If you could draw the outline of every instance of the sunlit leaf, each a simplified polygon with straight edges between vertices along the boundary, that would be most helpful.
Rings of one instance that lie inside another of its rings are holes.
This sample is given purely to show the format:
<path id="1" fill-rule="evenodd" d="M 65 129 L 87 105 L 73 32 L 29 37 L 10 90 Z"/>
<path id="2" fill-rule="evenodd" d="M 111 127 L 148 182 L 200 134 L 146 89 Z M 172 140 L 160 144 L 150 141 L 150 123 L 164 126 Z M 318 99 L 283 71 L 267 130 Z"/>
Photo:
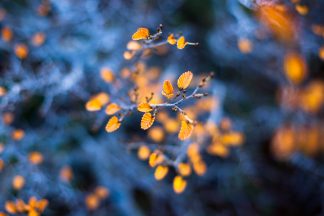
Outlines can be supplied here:
<path id="1" fill-rule="evenodd" d="M 182 120 L 184 121 L 181 121 L 181 127 L 179 132 L 178 137 L 180 140 L 184 140 L 188 139 L 191 135 L 193 130 L 193 125 L 186 121 L 187 120 Z"/>
<path id="2" fill-rule="evenodd" d="M 154 122 L 155 118 L 151 113 L 148 112 L 146 113 L 142 116 L 141 123 L 141 128 L 144 130 L 146 130 L 152 126 Z"/>
<path id="3" fill-rule="evenodd" d="M 114 116 L 110 118 L 106 126 L 106 130 L 108 133 L 116 131 L 120 126 L 122 124 L 118 121 L 120 120 L 115 116 Z"/>
<path id="4" fill-rule="evenodd" d="M 137 154 L 139 159 L 144 160 L 148 159 L 150 155 L 151 151 L 150 150 L 147 146 L 143 145 L 141 145 L 138 150 Z"/>
<path id="5" fill-rule="evenodd" d="M 121 108 L 118 104 L 114 103 L 109 104 L 106 108 L 105 111 L 105 113 L 108 115 L 112 115 L 116 113 L 121 110 Z"/>
<path id="6" fill-rule="evenodd" d="M 154 173 L 154 175 L 155 179 L 158 180 L 158 181 L 163 179 L 167 174 L 169 169 L 168 166 L 159 165 L 159 167 L 158 165 Z"/>
<path id="7" fill-rule="evenodd" d="M 21 59 L 25 59 L 27 57 L 29 50 L 28 52 L 28 47 L 24 44 L 17 44 L 15 47 L 15 53 L 17 57 Z"/>
<path id="8" fill-rule="evenodd" d="M 15 190 L 19 190 L 23 188 L 25 184 L 25 178 L 23 176 L 17 175 L 13 178 L 12 182 L 12 186 Z"/>
<path id="9" fill-rule="evenodd" d="M 149 112 L 153 110 L 153 108 L 149 105 L 151 104 L 146 103 L 143 103 L 139 104 L 137 108 L 139 110 L 137 111 L 144 112 Z"/>
<path id="10" fill-rule="evenodd" d="M 178 166 L 178 171 L 180 175 L 185 176 L 189 176 L 191 173 L 191 168 L 189 164 L 187 163 L 179 163 Z"/>
<path id="11" fill-rule="evenodd" d="M 171 99 L 174 95 L 174 90 L 172 85 L 170 81 L 169 80 L 165 80 L 163 84 L 162 95 L 163 95 L 169 99 Z"/>
<path id="12" fill-rule="evenodd" d="M 174 34 L 170 34 L 167 39 L 167 42 L 172 45 L 175 45 L 177 42 L 176 37 L 175 39 Z"/>
<path id="13" fill-rule="evenodd" d="M 187 71 L 187 72 L 182 73 L 179 78 L 178 77 L 177 84 L 178 88 L 182 90 L 188 88 L 188 87 L 190 84 L 193 77 L 193 75 L 191 71 Z"/>
<path id="14" fill-rule="evenodd" d="M 150 35 L 149 29 L 141 27 L 142 28 L 138 28 L 136 32 L 132 35 L 132 39 L 135 40 L 137 40 L 148 39 L 148 38 Z"/>
<path id="15" fill-rule="evenodd" d="M 173 188 L 174 192 L 178 194 L 182 193 L 185 189 L 187 185 L 186 179 L 185 181 L 181 176 L 176 176 L 173 181 Z"/>
<path id="16" fill-rule="evenodd" d="M 293 84 L 297 85 L 299 84 L 305 79 L 307 71 L 305 59 L 299 54 L 294 52 L 291 52 L 286 55 L 284 59 L 284 70 L 287 77 Z"/>
<path id="17" fill-rule="evenodd" d="M 180 49 L 184 49 L 187 44 L 187 43 L 184 36 L 181 36 L 177 41 L 177 48 Z"/>
<path id="18" fill-rule="evenodd" d="M 112 83 L 115 79 L 115 77 L 113 71 L 110 69 L 109 68 L 103 67 L 100 72 L 100 75 L 103 80 L 108 83 Z"/>
<path id="19" fill-rule="evenodd" d="M 157 151 L 155 151 L 150 155 L 149 160 L 149 165 L 152 167 L 154 167 L 160 164 L 164 161 L 164 158 L 161 152 Z"/>

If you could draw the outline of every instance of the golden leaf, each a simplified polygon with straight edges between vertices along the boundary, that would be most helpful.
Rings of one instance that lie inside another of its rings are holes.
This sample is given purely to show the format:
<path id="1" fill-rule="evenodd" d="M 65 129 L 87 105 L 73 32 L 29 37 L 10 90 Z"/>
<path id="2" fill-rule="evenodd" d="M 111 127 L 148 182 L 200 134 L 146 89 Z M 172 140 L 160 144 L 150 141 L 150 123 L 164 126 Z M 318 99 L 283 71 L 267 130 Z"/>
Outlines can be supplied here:
<path id="1" fill-rule="evenodd" d="M 155 167 L 156 165 L 161 164 L 164 160 L 164 158 L 161 152 L 157 150 L 155 151 L 150 155 L 149 160 L 149 164 L 151 167 Z"/>
<path id="2" fill-rule="evenodd" d="M 167 42 L 172 45 L 175 45 L 177 42 L 176 37 L 175 39 L 174 34 L 170 34 L 167 39 Z"/>
<path id="3" fill-rule="evenodd" d="M 17 175 L 13 178 L 12 185 L 12 186 L 15 190 L 19 190 L 23 188 L 25 184 L 25 178 L 23 176 Z"/>
<path id="4" fill-rule="evenodd" d="M 17 212 L 17 210 L 14 202 L 10 201 L 7 201 L 5 204 L 5 209 L 8 213 L 12 214 L 16 214 Z"/>
<path id="5" fill-rule="evenodd" d="M 29 152 L 28 158 L 31 163 L 35 165 L 41 164 L 43 161 L 43 156 L 40 152 L 34 151 L 30 153 Z"/>
<path id="6" fill-rule="evenodd" d="M 17 57 L 21 59 L 25 59 L 27 57 L 29 50 L 28 52 L 28 47 L 24 44 L 17 44 L 15 47 L 15 53 Z"/>
<path id="7" fill-rule="evenodd" d="M 146 130 L 151 127 L 155 119 L 154 115 L 153 117 L 151 113 L 148 112 L 144 114 L 141 120 L 141 128 L 144 130 Z"/>
<path id="8" fill-rule="evenodd" d="M 189 164 L 187 163 L 179 163 L 178 167 L 178 171 L 180 175 L 185 176 L 189 176 L 191 173 L 191 168 Z"/>
<path id="9" fill-rule="evenodd" d="M 137 108 L 139 110 L 137 111 L 144 112 L 148 112 L 152 111 L 153 108 L 149 105 L 151 104 L 146 103 L 143 103 L 139 104 Z"/>
<path id="10" fill-rule="evenodd" d="M 154 175 L 155 179 L 159 181 L 160 180 L 161 180 L 167 175 L 169 168 L 166 166 L 161 165 L 157 166 L 157 167 L 154 173 Z"/>
<path id="11" fill-rule="evenodd" d="M 150 138 L 154 141 L 157 142 L 161 142 L 163 140 L 164 136 L 164 132 L 162 128 L 160 127 L 154 127 L 150 129 L 148 134 L 149 138 Z"/>
<path id="12" fill-rule="evenodd" d="M 181 126 L 178 136 L 179 139 L 182 140 L 188 139 L 190 137 L 193 130 L 193 125 L 188 122 L 184 120 L 182 121 L 181 122 Z"/>
<path id="13" fill-rule="evenodd" d="M 174 95 L 174 90 L 172 85 L 170 81 L 169 80 L 165 80 L 163 84 L 162 95 L 163 95 L 169 99 L 171 99 Z"/>
<path id="14" fill-rule="evenodd" d="M 185 189 L 187 185 L 186 179 L 185 181 L 181 176 L 176 176 L 173 181 L 173 188 L 174 192 L 178 194 L 182 193 Z"/>
<path id="15" fill-rule="evenodd" d="M 182 36 L 178 39 L 177 44 L 177 48 L 180 49 L 184 49 L 187 44 L 186 40 L 185 42 L 185 38 L 186 37 Z"/>
<path id="16" fill-rule="evenodd" d="M 139 40 L 146 39 L 148 38 L 150 34 L 149 29 L 141 27 L 142 28 L 138 28 L 136 32 L 132 35 L 132 39 L 135 40 Z"/>
<path id="17" fill-rule="evenodd" d="M 193 75 L 191 71 L 187 71 L 187 72 L 182 73 L 178 79 L 177 84 L 179 89 L 186 89 L 190 84 L 193 77 Z"/>
<path id="18" fill-rule="evenodd" d="M 114 103 L 109 104 L 106 108 L 105 111 L 105 113 L 108 115 L 112 115 L 116 113 L 121 110 L 121 108 L 118 104 Z"/>
<path id="19" fill-rule="evenodd" d="M 292 52 L 294 53 L 289 53 L 285 56 L 284 61 L 284 70 L 287 77 L 293 84 L 300 84 L 305 78 L 307 72 L 305 60 L 304 59 L 300 54 L 296 53 Z"/>
<path id="20" fill-rule="evenodd" d="M 103 67 L 100 72 L 100 75 L 103 80 L 108 83 L 112 83 L 115 79 L 115 77 L 113 71 L 110 69 L 109 68 Z"/>
<path id="21" fill-rule="evenodd" d="M 120 123 L 118 118 L 115 116 L 114 116 L 110 118 L 106 126 L 106 128 L 105 128 L 108 133 L 115 131 L 120 127 L 121 123 Z"/>
<path id="22" fill-rule="evenodd" d="M 193 164 L 194 171 L 195 171 L 197 175 L 202 176 L 204 173 L 205 175 L 205 173 L 207 169 L 206 164 L 201 160 L 198 161 L 194 163 Z"/>
<path id="23" fill-rule="evenodd" d="M 139 159 L 144 160 L 148 159 L 150 155 L 150 151 L 151 152 L 149 148 L 147 146 L 143 145 L 141 145 L 138 150 L 137 154 Z"/>
<path id="24" fill-rule="evenodd" d="M 217 142 L 215 143 L 214 143 L 209 146 L 208 145 L 207 151 L 209 154 L 219 156 L 224 158 L 224 157 L 228 156 L 229 152 L 228 148 L 222 144 Z"/>

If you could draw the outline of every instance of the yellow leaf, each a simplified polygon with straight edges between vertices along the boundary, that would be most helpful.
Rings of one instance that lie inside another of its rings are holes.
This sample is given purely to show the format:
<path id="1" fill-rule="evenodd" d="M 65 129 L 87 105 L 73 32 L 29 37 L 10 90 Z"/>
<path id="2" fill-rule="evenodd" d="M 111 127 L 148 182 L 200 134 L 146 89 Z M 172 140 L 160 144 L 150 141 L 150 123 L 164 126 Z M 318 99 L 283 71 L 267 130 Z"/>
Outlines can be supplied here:
<path id="1" fill-rule="evenodd" d="M 29 152 L 28 158 L 31 163 L 35 165 L 41 164 L 43 161 L 43 156 L 40 152 L 34 151 L 30 153 Z"/>
<path id="2" fill-rule="evenodd" d="M 187 163 L 179 163 L 178 167 L 178 171 L 180 175 L 185 176 L 189 176 L 191 173 L 191 168 L 189 164 Z"/>
<path id="3" fill-rule="evenodd" d="M 121 108 L 118 104 L 114 103 L 109 104 L 106 108 L 105 113 L 108 115 L 112 115 L 116 113 L 121 110 Z"/>
<path id="4" fill-rule="evenodd" d="M 155 179 L 159 181 L 160 180 L 161 180 L 167 175 L 169 168 L 166 166 L 161 165 L 157 166 L 157 167 L 154 174 Z"/>
<path id="5" fill-rule="evenodd" d="M 94 192 L 94 193 L 98 198 L 103 199 L 107 198 L 109 195 L 109 191 L 106 187 L 102 186 L 97 186 Z"/>
<path id="6" fill-rule="evenodd" d="M 143 103 L 139 104 L 137 108 L 139 110 L 137 111 L 144 112 L 148 112 L 152 111 L 152 106 L 151 108 L 150 104 L 146 103 Z"/>
<path id="7" fill-rule="evenodd" d="M 193 164 L 194 171 L 195 171 L 197 175 L 202 176 L 204 173 L 205 175 L 205 173 L 207 169 L 206 164 L 201 160 L 198 161 L 194 163 Z"/>
<path id="8" fill-rule="evenodd" d="M 17 210 L 14 202 L 10 201 L 7 201 L 5 204 L 5 209 L 8 213 L 13 214 L 17 213 Z"/>
<path id="9" fill-rule="evenodd" d="M 178 194 L 182 193 L 185 189 L 187 185 L 186 179 L 185 181 L 181 176 L 176 176 L 173 181 L 173 186 L 174 192 Z"/>
<path id="10" fill-rule="evenodd" d="M 227 156 L 228 156 L 229 152 L 228 148 L 222 144 L 220 143 L 213 143 L 212 145 L 208 146 L 207 151 L 209 154 L 219 156 L 219 157 L 223 157 L 223 158 Z"/>
<path id="11" fill-rule="evenodd" d="M 304 59 L 300 54 L 296 53 L 289 53 L 285 56 L 284 61 L 284 70 L 287 77 L 293 84 L 297 85 L 301 83 L 305 78 L 306 74 L 306 64 Z"/>
<path id="12" fill-rule="evenodd" d="M 307 15 L 309 11 L 309 8 L 307 6 L 298 4 L 295 6 L 296 11 L 301 15 Z"/>
<path id="13" fill-rule="evenodd" d="M 135 40 L 139 40 L 146 39 L 148 38 L 150 34 L 149 29 L 141 27 L 142 28 L 138 28 L 136 32 L 132 35 L 132 39 Z"/>
<path id="14" fill-rule="evenodd" d="M 137 154 L 139 159 L 144 160 L 148 159 L 150 155 L 150 151 L 151 152 L 149 148 L 147 146 L 143 145 L 141 145 L 138 150 L 138 153 Z"/>
<path id="15" fill-rule="evenodd" d="M 193 125 L 188 122 L 184 120 L 181 122 L 181 126 L 178 136 L 179 139 L 182 140 L 188 139 L 191 135 L 193 130 Z"/>
<path id="16" fill-rule="evenodd" d="M 149 160 L 149 164 L 151 167 L 155 167 L 156 165 L 161 164 L 164 160 L 164 158 L 161 152 L 159 151 L 155 151 L 150 155 Z"/>
<path id="17" fill-rule="evenodd" d="M 25 59 L 28 55 L 29 49 L 28 51 L 28 47 L 24 44 L 17 44 L 15 47 L 15 53 L 17 57 L 21 59 Z"/>
<path id="18" fill-rule="evenodd" d="M 174 95 L 174 90 L 172 85 L 170 81 L 169 80 L 165 80 L 163 84 L 162 95 L 163 95 L 169 99 L 171 99 Z"/>
<path id="19" fill-rule="evenodd" d="M 154 127 L 150 129 L 148 134 L 149 138 L 150 138 L 154 141 L 157 142 L 161 142 L 163 140 L 164 136 L 164 132 L 162 128 L 160 127 Z"/>
<path id="20" fill-rule="evenodd" d="M 182 36 L 178 39 L 177 43 L 177 47 L 178 49 L 182 49 L 185 48 L 185 47 L 187 44 L 186 40 L 185 42 L 185 38 L 186 37 Z"/>
<path id="21" fill-rule="evenodd" d="M 23 176 L 17 175 L 13 178 L 12 185 L 12 186 L 15 190 L 19 190 L 23 188 L 25 184 L 25 178 Z"/>
<path id="22" fill-rule="evenodd" d="M 103 105 L 104 105 L 109 102 L 110 99 L 108 94 L 101 92 L 91 97 L 90 99 L 86 104 L 86 109 L 89 111 L 97 111 L 101 109 Z"/>
<path id="23" fill-rule="evenodd" d="M 114 116 L 110 118 L 106 126 L 106 131 L 109 133 L 115 131 L 120 127 L 121 123 L 120 123 L 118 118 L 115 116 Z"/>
<path id="24" fill-rule="evenodd" d="M 113 73 L 111 69 L 104 67 L 103 67 L 100 72 L 101 77 L 104 81 L 108 83 L 112 83 L 115 79 L 114 73 Z"/>
<path id="25" fill-rule="evenodd" d="M 179 89 L 186 89 L 190 84 L 193 77 L 193 75 L 191 71 L 187 71 L 187 72 L 182 73 L 178 79 L 177 84 Z"/>
<path id="26" fill-rule="evenodd" d="M 144 130 L 146 130 L 151 127 L 155 119 L 154 115 L 153 117 L 151 113 L 148 112 L 144 114 L 141 120 L 141 128 Z"/>
<path id="27" fill-rule="evenodd" d="M 167 39 L 167 42 L 172 45 L 175 45 L 177 42 L 176 37 L 175 39 L 174 34 L 170 34 Z"/>

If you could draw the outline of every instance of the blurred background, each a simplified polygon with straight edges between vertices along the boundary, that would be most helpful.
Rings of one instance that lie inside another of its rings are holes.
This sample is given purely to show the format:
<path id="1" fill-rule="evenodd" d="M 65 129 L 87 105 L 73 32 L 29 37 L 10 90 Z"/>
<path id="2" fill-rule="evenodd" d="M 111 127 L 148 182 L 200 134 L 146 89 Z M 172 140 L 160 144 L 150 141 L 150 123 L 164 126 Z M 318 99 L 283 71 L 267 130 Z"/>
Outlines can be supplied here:
<path id="1" fill-rule="evenodd" d="M 225 215 L 324 215 L 324 166 L 323 162 L 324 142 L 324 14 L 324 1 L 316 0 L 269 1 L 263 0 L 165 0 L 161 1 L 137 0 L 0 0 L 0 26 L 1 30 L 0 53 L 0 211 L 6 212 L 5 201 L 19 199 L 26 201 L 32 196 L 47 199 L 49 203 L 42 215 L 184 215 L 188 216 Z M 197 74 L 214 71 L 215 76 L 211 87 L 219 98 L 218 116 L 231 119 L 233 127 L 245 135 L 244 145 L 232 150 L 226 158 L 201 153 L 207 165 L 207 172 L 202 176 L 192 175 L 188 180 L 188 185 L 184 193 L 177 195 L 172 191 L 172 178 L 168 177 L 162 181 L 155 181 L 151 167 L 137 158 L 136 152 L 130 151 L 127 145 L 139 131 L 134 125 L 136 118 L 128 121 L 115 133 L 109 134 L 103 129 L 108 117 L 85 111 L 85 104 L 91 96 L 101 91 L 107 91 L 107 85 L 100 77 L 101 68 L 108 67 L 116 74 L 130 63 L 123 58 L 126 45 L 138 27 L 144 26 L 153 30 L 163 23 L 165 33 L 182 32 L 188 41 L 199 42 L 199 46 L 189 46 L 182 50 L 170 48 L 166 54 L 151 57 L 146 65 L 157 67 L 164 73 L 180 73 L 190 70 Z M 97 189 L 103 198 L 99 201 L 91 201 L 91 195 Z"/>

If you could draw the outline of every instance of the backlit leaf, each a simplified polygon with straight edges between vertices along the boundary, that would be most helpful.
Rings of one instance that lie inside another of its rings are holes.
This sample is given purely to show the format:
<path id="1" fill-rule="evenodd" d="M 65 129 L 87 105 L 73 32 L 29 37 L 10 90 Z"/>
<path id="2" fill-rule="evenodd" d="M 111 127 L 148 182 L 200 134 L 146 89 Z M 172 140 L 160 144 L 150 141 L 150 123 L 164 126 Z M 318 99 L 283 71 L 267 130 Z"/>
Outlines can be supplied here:
<path id="1" fill-rule="evenodd" d="M 181 176 L 176 176 L 173 181 L 173 186 L 174 192 L 178 194 L 182 193 L 185 189 L 187 185 L 186 179 L 185 181 Z"/>
<path id="2" fill-rule="evenodd" d="M 175 45 L 177 42 L 176 37 L 175 39 L 174 34 L 170 34 L 167 39 L 167 42 L 172 45 Z"/>
<path id="3" fill-rule="evenodd" d="M 184 49 L 187 44 L 186 40 L 185 42 L 185 38 L 186 37 L 182 36 L 178 39 L 177 44 L 177 48 L 180 49 Z"/>
<path id="4" fill-rule="evenodd" d="M 191 135 L 193 130 L 193 125 L 186 121 L 186 120 L 182 120 L 184 121 L 181 121 L 181 126 L 178 136 L 179 139 L 182 140 L 188 139 Z"/>
<path id="5" fill-rule="evenodd" d="M 157 166 L 157 167 L 154 173 L 154 175 L 155 179 L 159 181 L 160 180 L 161 180 L 167 175 L 169 168 L 166 166 L 161 165 Z"/>
<path id="6" fill-rule="evenodd" d="M 169 99 L 171 99 L 174 95 L 174 90 L 172 85 L 170 81 L 169 80 L 165 80 L 163 84 L 162 95 L 163 95 Z"/>
<path id="7" fill-rule="evenodd" d="M 151 113 L 148 112 L 144 114 L 141 120 L 141 128 L 144 130 L 146 130 L 151 127 L 155 119 L 154 115 L 153 117 Z"/>
<path id="8" fill-rule="evenodd" d="M 300 54 L 292 52 L 287 54 L 284 59 L 284 70 L 287 77 L 292 83 L 297 85 L 301 83 L 305 78 L 307 70 L 306 68 L 306 64 L 304 59 Z"/>
<path id="9" fill-rule="evenodd" d="M 137 111 L 144 112 L 149 112 L 153 110 L 153 108 L 149 105 L 151 104 L 146 103 L 143 103 L 139 104 L 137 108 L 139 110 Z"/>
<path id="10" fill-rule="evenodd" d="M 115 116 L 114 116 L 110 118 L 106 126 L 106 128 L 105 128 L 108 133 L 116 131 L 120 126 L 122 124 L 118 121 L 120 120 Z"/>
<path id="11" fill-rule="evenodd" d="M 132 35 L 132 39 L 135 40 L 139 40 L 146 39 L 148 38 L 150 34 L 149 29 L 141 27 L 142 28 L 138 28 L 136 32 Z"/>
<path id="12" fill-rule="evenodd" d="M 191 71 L 186 71 L 188 72 L 184 72 L 183 75 L 182 73 L 178 79 L 177 84 L 179 89 L 186 89 L 190 84 L 193 77 L 193 75 Z"/>
<path id="13" fill-rule="evenodd" d="M 109 104 L 106 108 L 105 113 L 108 115 L 112 115 L 116 113 L 121 110 L 121 108 L 118 104 L 114 103 Z"/>

